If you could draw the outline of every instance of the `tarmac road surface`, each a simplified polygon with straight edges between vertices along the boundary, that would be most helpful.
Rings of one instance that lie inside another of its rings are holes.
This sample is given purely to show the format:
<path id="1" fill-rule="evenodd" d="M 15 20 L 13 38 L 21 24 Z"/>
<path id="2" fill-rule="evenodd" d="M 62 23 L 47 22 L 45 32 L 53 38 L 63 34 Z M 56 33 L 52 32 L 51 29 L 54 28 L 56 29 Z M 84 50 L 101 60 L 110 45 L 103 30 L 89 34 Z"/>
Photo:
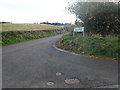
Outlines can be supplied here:
<path id="1" fill-rule="evenodd" d="M 10 45 L 4 46 L 2 48 L 2 87 L 5 88 L 90 88 L 103 87 L 112 86 L 117 88 L 118 84 L 118 62 L 110 60 L 106 60 L 94 58 L 91 58 L 64 52 L 58 50 L 54 47 L 54 43 L 63 35 L 56 35 L 58 36 L 49 37 L 41 39 L 33 40 L 25 42 Z"/>

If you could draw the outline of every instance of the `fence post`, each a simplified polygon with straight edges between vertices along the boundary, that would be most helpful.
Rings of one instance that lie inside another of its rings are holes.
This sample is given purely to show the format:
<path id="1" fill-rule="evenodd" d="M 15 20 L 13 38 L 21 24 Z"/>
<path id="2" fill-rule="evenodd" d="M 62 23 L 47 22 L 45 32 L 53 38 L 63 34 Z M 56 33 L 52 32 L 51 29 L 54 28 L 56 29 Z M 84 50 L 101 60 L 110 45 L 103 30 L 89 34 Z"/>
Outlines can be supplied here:
<path id="1" fill-rule="evenodd" d="M 83 32 L 83 38 L 84 36 L 84 30 Z"/>

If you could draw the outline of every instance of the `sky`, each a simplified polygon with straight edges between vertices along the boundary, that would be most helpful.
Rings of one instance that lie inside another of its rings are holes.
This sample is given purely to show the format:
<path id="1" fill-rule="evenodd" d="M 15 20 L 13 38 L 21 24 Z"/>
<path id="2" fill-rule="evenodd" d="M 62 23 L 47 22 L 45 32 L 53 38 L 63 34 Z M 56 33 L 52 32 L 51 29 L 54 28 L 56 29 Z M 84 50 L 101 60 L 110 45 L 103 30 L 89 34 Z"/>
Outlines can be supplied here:
<path id="1" fill-rule="evenodd" d="M 65 7 L 67 7 L 71 1 L 72 0 L 0 0 L 0 22 L 3 21 L 7 22 L 20 23 L 33 23 L 38 22 L 38 23 L 42 22 L 46 22 L 47 21 L 52 23 L 52 22 L 69 23 L 74 23 L 76 19 L 75 15 L 70 13 L 70 12 L 65 9 Z"/>

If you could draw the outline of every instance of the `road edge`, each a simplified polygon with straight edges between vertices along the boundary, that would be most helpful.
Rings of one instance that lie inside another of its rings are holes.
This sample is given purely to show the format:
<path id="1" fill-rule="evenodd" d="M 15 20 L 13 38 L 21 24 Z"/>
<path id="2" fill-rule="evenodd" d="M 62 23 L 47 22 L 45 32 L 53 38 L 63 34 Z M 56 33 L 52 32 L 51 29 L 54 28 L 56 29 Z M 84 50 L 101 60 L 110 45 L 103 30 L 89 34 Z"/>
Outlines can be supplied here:
<path id="1" fill-rule="evenodd" d="M 76 54 L 75 52 L 71 52 L 63 49 L 61 49 L 55 46 L 57 45 L 53 44 L 53 47 L 57 50 L 61 52 L 67 53 L 75 55 L 79 56 L 78 55 L 80 56 L 80 54 Z M 105 86 L 95 87 L 96 88 L 115 88 L 119 90 L 120 90 L 120 85 L 107 85 L 109 86 Z M 81 56 L 82 56 L 82 55 L 81 54 Z"/>
<path id="2" fill-rule="evenodd" d="M 54 42 L 53 47 L 59 51 L 72 54 L 75 55 L 77 55 L 85 57 L 93 58 L 97 58 L 105 60 L 115 61 L 118 62 L 118 60 L 115 60 L 102 57 L 95 56 L 85 55 L 78 54 L 74 52 L 65 50 L 57 47 Z"/>
<path id="3" fill-rule="evenodd" d="M 53 44 L 53 47 L 59 51 L 62 52 L 71 54 L 79 56 L 77 55 L 81 56 L 80 55 L 75 53 L 76 52 L 72 52 L 62 49 L 61 49 L 55 46 L 57 45 Z"/>

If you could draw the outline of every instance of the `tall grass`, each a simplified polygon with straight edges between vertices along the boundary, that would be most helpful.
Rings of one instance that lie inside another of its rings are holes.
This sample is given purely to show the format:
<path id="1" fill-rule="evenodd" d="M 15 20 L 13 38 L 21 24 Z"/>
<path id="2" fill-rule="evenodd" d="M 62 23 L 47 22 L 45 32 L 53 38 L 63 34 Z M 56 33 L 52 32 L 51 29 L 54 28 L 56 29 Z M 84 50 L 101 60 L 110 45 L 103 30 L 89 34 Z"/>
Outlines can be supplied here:
<path id="1" fill-rule="evenodd" d="M 60 48 L 62 48 L 68 50 L 73 51 L 80 54 L 87 55 L 97 56 L 102 57 L 114 59 L 118 59 L 118 37 L 114 36 L 111 36 L 103 37 L 99 35 L 85 36 L 86 37 L 79 36 L 75 36 L 75 37 L 68 35 L 64 36 L 55 44 Z"/>
<path id="2" fill-rule="evenodd" d="M 16 31 L 2 32 L 2 42 L 0 42 L 1 45 L 6 45 L 15 43 L 20 42 L 31 40 L 36 39 L 47 37 L 56 35 L 66 33 L 67 31 L 63 29 L 58 29 L 60 30 L 49 30 L 35 31 Z"/>

